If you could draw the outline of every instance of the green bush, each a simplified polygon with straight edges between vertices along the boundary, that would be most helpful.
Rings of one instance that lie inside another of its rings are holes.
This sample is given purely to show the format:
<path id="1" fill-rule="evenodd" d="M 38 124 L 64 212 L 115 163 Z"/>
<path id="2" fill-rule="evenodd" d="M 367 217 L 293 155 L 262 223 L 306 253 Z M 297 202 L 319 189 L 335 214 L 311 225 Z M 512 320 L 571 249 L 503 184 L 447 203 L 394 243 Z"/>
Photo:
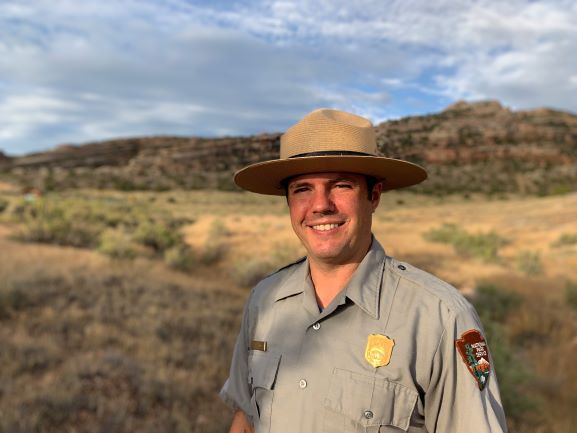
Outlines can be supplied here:
<path id="1" fill-rule="evenodd" d="M 19 310 L 28 305 L 29 301 L 28 297 L 25 291 L 21 290 L 17 288 L 13 289 L 13 288 L 0 290 L 0 320 L 2 320 L 10 317 L 12 313 Z"/>
<path id="2" fill-rule="evenodd" d="M 515 259 L 516 265 L 518 270 L 530 276 L 534 276 L 543 274 L 543 265 L 541 261 L 540 254 L 536 252 L 527 251 L 523 251 L 518 254 Z"/>
<path id="3" fill-rule="evenodd" d="M 182 235 L 178 230 L 170 227 L 165 222 L 157 222 L 147 221 L 140 224 L 134 232 L 134 240 L 144 245 L 153 249 L 157 253 L 162 253 L 168 249 L 181 243 L 182 243 Z"/>
<path id="4" fill-rule="evenodd" d="M 129 235 L 123 231 L 110 229 L 105 231 L 101 234 L 99 246 L 98 247 L 98 251 L 103 254 L 113 258 L 126 259 L 130 259 L 135 258 L 138 254 L 138 250 L 136 246 Z"/>
<path id="5" fill-rule="evenodd" d="M 219 262 L 225 257 L 228 252 L 229 246 L 223 242 L 217 240 L 217 241 L 213 243 L 209 239 L 198 253 L 198 258 L 199 262 L 206 266 L 213 265 Z"/>
<path id="6" fill-rule="evenodd" d="M 552 242 L 552 246 L 557 248 L 558 247 L 568 246 L 577 244 L 577 233 L 563 233 L 553 244 Z"/>
<path id="7" fill-rule="evenodd" d="M 535 380 L 534 374 L 520 353 L 511 343 L 507 335 L 505 327 L 500 323 L 488 321 L 484 321 L 485 334 L 493 361 L 494 369 L 499 381 L 499 387 L 503 406 L 508 418 L 518 423 L 522 423 L 528 415 L 538 410 L 539 402 L 534 396 L 536 394 L 529 389 Z"/>
<path id="8" fill-rule="evenodd" d="M 566 301 L 570 307 L 577 311 L 577 282 L 568 281 L 566 285 Z"/>
<path id="9" fill-rule="evenodd" d="M 26 221 L 24 227 L 15 235 L 16 239 L 29 242 L 35 242 L 77 247 L 82 248 L 90 248 L 97 245 L 101 230 L 100 228 L 89 225 L 82 221 L 70 220 L 64 218 L 54 217 L 43 219 L 34 219 Z"/>
<path id="10" fill-rule="evenodd" d="M 4 212 L 8 207 L 10 202 L 2 197 L 0 197 L 0 213 Z"/>
<path id="11" fill-rule="evenodd" d="M 172 268 L 182 271 L 186 272 L 191 271 L 194 267 L 196 261 L 194 251 L 190 247 L 185 244 L 179 244 L 167 249 L 164 253 L 164 260 L 166 264 Z"/>
<path id="12" fill-rule="evenodd" d="M 473 303 L 482 321 L 486 337 L 493 360 L 494 366 L 499 379 L 499 384 L 503 405 L 508 416 L 517 422 L 522 421 L 527 414 L 537 408 L 538 403 L 531 395 L 528 388 L 534 380 L 533 374 L 521 356 L 521 350 L 515 346 L 507 332 L 506 320 L 524 302 L 524 298 L 517 293 L 488 283 L 483 283 L 476 288 Z"/>
<path id="13" fill-rule="evenodd" d="M 247 287 L 251 287 L 257 284 L 262 279 L 274 270 L 274 266 L 270 262 L 257 259 L 249 259 L 245 261 L 237 263 L 234 269 L 233 276 L 239 285 Z"/>
<path id="14" fill-rule="evenodd" d="M 432 242 L 446 243 L 453 246 L 456 253 L 462 256 L 480 259 L 486 262 L 495 262 L 499 260 L 498 252 L 500 247 L 506 244 L 506 240 L 502 238 L 493 231 L 487 233 L 469 234 L 462 228 L 455 224 L 445 224 L 439 228 L 432 229 L 424 234 L 425 239 Z"/>
<path id="15" fill-rule="evenodd" d="M 490 283 L 481 283 L 476 289 L 473 303 L 480 317 L 489 322 L 494 322 L 503 323 L 509 314 L 523 303 L 523 297 L 517 293 L 497 286 Z"/>
<path id="16" fill-rule="evenodd" d="M 211 224 L 208 236 L 210 238 L 221 238 L 230 236 L 231 232 L 224 222 L 220 219 L 215 219 Z"/>

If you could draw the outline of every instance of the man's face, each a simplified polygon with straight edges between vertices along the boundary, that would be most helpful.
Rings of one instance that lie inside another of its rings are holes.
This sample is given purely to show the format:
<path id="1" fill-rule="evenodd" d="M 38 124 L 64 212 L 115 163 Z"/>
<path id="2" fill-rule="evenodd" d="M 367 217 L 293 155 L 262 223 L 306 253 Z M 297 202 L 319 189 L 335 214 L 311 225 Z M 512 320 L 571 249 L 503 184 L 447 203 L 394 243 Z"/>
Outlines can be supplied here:
<path id="1" fill-rule="evenodd" d="M 375 186 L 369 198 L 365 176 L 351 173 L 316 173 L 292 178 L 288 183 L 287 196 L 293 230 L 306 248 L 310 260 L 328 264 L 344 264 L 354 262 L 360 262 L 370 247 L 372 214 L 378 205 L 382 186 L 379 182 Z"/>

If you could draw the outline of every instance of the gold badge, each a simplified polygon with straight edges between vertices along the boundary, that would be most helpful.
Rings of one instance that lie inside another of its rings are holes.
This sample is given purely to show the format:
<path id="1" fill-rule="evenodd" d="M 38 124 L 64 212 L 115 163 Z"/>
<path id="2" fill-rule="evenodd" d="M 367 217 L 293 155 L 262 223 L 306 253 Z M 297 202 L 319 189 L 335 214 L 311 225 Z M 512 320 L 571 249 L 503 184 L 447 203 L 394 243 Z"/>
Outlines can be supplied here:
<path id="1" fill-rule="evenodd" d="M 369 364 L 376 368 L 379 367 L 388 365 L 390 361 L 394 344 L 395 344 L 393 340 L 386 336 L 378 334 L 369 334 L 365 354 L 365 358 Z"/>

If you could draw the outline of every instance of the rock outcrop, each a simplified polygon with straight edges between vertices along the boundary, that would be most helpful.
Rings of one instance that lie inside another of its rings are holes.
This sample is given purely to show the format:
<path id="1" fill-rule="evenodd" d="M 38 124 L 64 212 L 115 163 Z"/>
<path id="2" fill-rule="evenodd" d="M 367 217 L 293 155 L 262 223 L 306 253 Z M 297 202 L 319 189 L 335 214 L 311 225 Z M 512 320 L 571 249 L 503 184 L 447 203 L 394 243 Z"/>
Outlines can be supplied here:
<path id="1" fill-rule="evenodd" d="M 460 101 L 439 113 L 384 122 L 376 126 L 379 150 L 383 155 L 402 158 L 424 165 L 429 170 L 429 179 L 413 190 L 434 194 L 483 192 L 487 193 L 516 192 L 534 194 L 548 194 L 577 190 L 577 115 L 549 109 L 514 112 L 495 101 L 471 103 Z M 229 137 L 213 139 L 190 137 L 149 137 L 113 140 L 83 145 L 61 145 L 50 151 L 11 158 L 0 153 L 0 171 L 3 177 L 18 181 L 23 185 L 46 189 L 83 187 L 162 190 L 176 188 L 206 188 L 235 189 L 230 177 L 234 171 L 250 163 L 276 158 L 279 151 L 279 133 L 242 137 Z"/>

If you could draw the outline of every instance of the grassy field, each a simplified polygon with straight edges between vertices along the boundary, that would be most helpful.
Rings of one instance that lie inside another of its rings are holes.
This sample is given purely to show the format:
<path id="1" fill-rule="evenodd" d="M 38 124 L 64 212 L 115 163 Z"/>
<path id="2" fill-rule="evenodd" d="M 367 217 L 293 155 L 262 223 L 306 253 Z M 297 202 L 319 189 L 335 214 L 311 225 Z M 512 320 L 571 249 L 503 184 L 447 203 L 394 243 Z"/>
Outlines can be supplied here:
<path id="1" fill-rule="evenodd" d="M 124 193 L 86 190 L 27 198 L 3 184 L 0 193 L 0 433 L 65 432 L 224 432 L 231 416 L 216 395 L 226 375 L 242 307 L 250 286 L 263 275 L 304 254 L 292 233 L 283 198 L 219 192 Z M 577 423 L 577 365 L 574 361 L 577 350 L 577 195 L 537 198 L 505 197 L 494 201 L 479 197 L 422 197 L 407 193 L 388 193 L 375 216 L 374 232 L 389 254 L 430 271 L 455 285 L 474 301 L 485 324 L 496 365 L 512 433 L 570 433 Z"/>

